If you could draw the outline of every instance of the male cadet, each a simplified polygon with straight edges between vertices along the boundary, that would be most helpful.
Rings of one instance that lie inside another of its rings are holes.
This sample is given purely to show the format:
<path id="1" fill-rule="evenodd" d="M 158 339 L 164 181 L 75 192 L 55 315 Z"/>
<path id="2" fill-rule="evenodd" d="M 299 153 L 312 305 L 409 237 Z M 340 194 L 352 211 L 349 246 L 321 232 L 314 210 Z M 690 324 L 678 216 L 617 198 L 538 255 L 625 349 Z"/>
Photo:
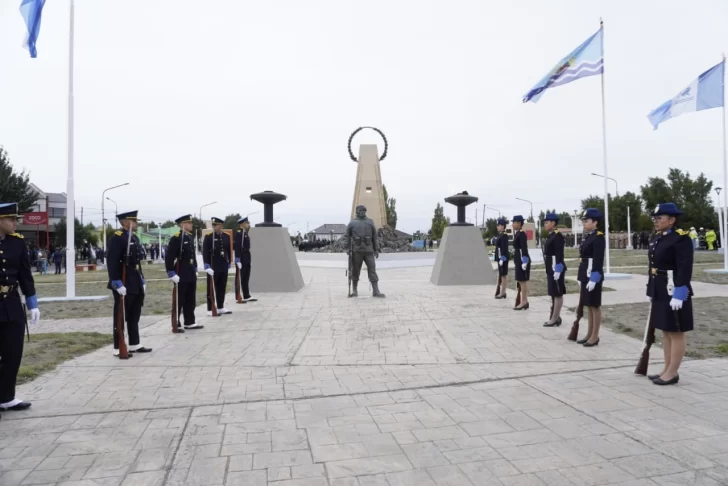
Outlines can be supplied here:
<path id="1" fill-rule="evenodd" d="M 206 235 L 203 242 L 203 259 L 205 272 L 210 276 L 207 280 L 207 298 L 208 302 L 207 307 L 208 311 L 206 315 L 211 316 L 210 282 L 212 281 L 214 285 L 216 304 L 219 315 L 233 313 L 224 308 L 225 295 L 227 287 L 228 271 L 230 267 L 230 257 L 231 251 L 229 238 L 222 230 L 223 220 L 216 218 L 212 218 L 213 229 L 213 233 Z"/>
<path id="2" fill-rule="evenodd" d="M 22 236 L 15 232 L 17 228 L 18 208 L 17 203 L 0 203 L 0 272 L 0 410 L 14 411 L 27 409 L 32 404 L 16 398 L 15 391 L 17 376 L 23 353 L 23 342 L 27 318 L 19 289 L 25 297 L 25 303 L 30 310 L 32 324 L 37 323 L 40 317 L 28 253 Z"/>
<path id="3" fill-rule="evenodd" d="M 250 239 L 248 234 L 250 226 L 248 217 L 244 217 L 238 220 L 239 228 L 236 233 L 234 242 L 235 258 L 236 265 L 241 274 L 240 279 L 242 290 L 244 303 L 258 300 L 251 296 L 249 288 L 249 283 L 251 271 L 251 266 Z"/>
<path id="4" fill-rule="evenodd" d="M 114 346 L 114 356 L 119 356 L 119 336 L 117 332 L 117 322 L 121 297 L 124 296 L 124 311 L 121 316 L 126 319 L 126 326 L 129 340 L 128 353 L 144 353 L 151 352 L 152 348 L 146 348 L 140 344 L 139 325 L 146 287 L 141 265 L 141 244 L 134 232 L 138 228 L 137 217 L 137 210 L 117 215 L 122 229 L 114 233 L 110 240 L 108 249 L 107 262 L 109 281 L 107 288 L 111 290 L 114 298 L 113 330 Z M 124 268 L 126 272 L 126 281 L 122 280 Z"/>
<path id="5" fill-rule="evenodd" d="M 354 297 L 358 296 L 357 286 L 363 261 L 366 262 L 369 280 L 373 289 L 373 297 L 377 297 L 382 298 L 386 296 L 379 291 L 378 282 L 378 278 L 375 266 L 375 258 L 378 258 L 379 252 L 379 247 L 377 231 L 375 226 L 372 220 L 366 217 L 366 207 L 360 204 L 356 209 L 356 218 L 349 223 L 344 238 L 344 245 L 347 246 L 347 252 L 352 260 L 352 292 L 350 297 Z"/>
<path id="6" fill-rule="evenodd" d="M 173 235 L 170 239 L 165 257 L 165 264 L 167 273 L 170 280 L 177 285 L 178 299 L 178 316 L 184 316 L 184 328 L 182 324 L 182 319 L 178 319 L 178 332 L 184 332 L 184 329 L 200 329 L 205 326 L 196 323 L 194 311 L 196 306 L 197 264 L 192 227 L 191 215 L 189 214 L 174 220 L 180 227 L 180 232 Z"/>

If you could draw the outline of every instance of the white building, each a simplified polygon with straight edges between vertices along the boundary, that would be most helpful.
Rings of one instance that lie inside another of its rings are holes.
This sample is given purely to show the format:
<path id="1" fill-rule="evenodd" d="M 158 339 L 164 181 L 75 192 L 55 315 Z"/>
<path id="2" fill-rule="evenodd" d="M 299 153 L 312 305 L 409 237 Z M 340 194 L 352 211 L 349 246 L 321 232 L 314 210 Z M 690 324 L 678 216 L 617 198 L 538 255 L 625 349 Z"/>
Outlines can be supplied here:
<path id="1" fill-rule="evenodd" d="M 322 240 L 335 241 L 344 236 L 348 225 L 342 224 L 325 224 L 308 233 L 308 240 Z"/>
<path id="2" fill-rule="evenodd" d="M 67 201 L 66 193 L 47 193 L 31 182 L 30 187 L 37 193 L 38 197 L 34 206 L 30 208 L 30 212 L 37 213 L 47 213 L 48 224 L 20 224 L 17 231 L 24 236 L 27 243 L 41 247 L 47 247 L 46 236 L 48 232 L 52 243 L 56 224 L 66 215 Z"/>

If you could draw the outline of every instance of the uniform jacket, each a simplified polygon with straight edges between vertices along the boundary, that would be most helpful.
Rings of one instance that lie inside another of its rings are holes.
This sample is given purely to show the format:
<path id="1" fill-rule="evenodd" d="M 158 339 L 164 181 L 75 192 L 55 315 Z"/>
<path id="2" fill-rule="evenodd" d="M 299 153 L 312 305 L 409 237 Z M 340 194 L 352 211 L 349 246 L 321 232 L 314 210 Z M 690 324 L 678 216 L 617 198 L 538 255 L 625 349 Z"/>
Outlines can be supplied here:
<path id="1" fill-rule="evenodd" d="M 28 254 L 22 236 L 18 234 L 10 234 L 0 241 L 0 321 L 24 321 L 26 317 L 17 287 L 21 289 L 26 298 L 36 295 Z M 10 287 L 14 290 L 3 292 L 3 287 Z"/>
<path id="2" fill-rule="evenodd" d="M 647 296 L 655 298 L 657 286 L 666 287 L 668 283 L 667 270 L 673 271 L 673 281 L 675 287 L 688 286 L 689 295 L 692 295 L 691 279 L 694 256 L 692 241 L 688 233 L 682 230 L 671 230 L 656 235 L 651 242 L 649 249 L 649 263 L 650 267 L 647 288 Z"/>
<path id="3" fill-rule="evenodd" d="M 564 262 L 564 255 L 565 241 L 563 235 L 555 228 L 548 236 L 544 244 L 543 249 L 546 270 L 547 274 L 554 274 L 554 265 L 562 264 L 564 273 L 566 270 L 566 266 Z"/>
<path id="4" fill-rule="evenodd" d="M 367 218 L 363 219 L 355 218 L 348 224 L 345 235 L 343 237 L 345 245 L 347 249 L 351 246 L 354 253 L 379 253 L 380 249 L 378 239 L 377 231 L 372 219 Z"/>
<path id="5" fill-rule="evenodd" d="M 592 263 L 591 272 L 598 272 L 603 280 L 603 267 L 606 248 L 606 241 L 604 235 L 601 231 L 595 231 L 588 234 L 584 239 L 580 247 L 580 255 L 581 259 L 578 271 L 578 280 L 583 283 L 589 281 L 588 268 L 588 262 L 591 257 Z"/>
<path id="6" fill-rule="evenodd" d="M 247 231 L 245 231 L 242 229 L 238 229 L 234 236 L 234 248 L 235 258 L 241 259 L 241 261 L 246 258 L 250 258 L 250 238 Z"/>
<path id="7" fill-rule="evenodd" d="M 516 264 L 521 264 L 523 256 L 529 257 L 529 263 L 530 261 L 530 257 L 528 251 L 528 242 L 527 237 L 525 232 L 519 230 L 514 232 L 513 245 L 514 251 L 514 255 Z"/>
<path id="8" fill-rule="evenodd" d="M 170 238 L 167 251 L 165 257 L 165 266 L 167 272 L 174 271 L 180 278 L 180 282 L 186 283 L 191 282 L 196 282 L 197 278 L 197 265 L 196 254 L 192 234 L 179 232 Z"/>
<path id="9" fill-rule="evenodd" d="M 126 230 L 115 232 L 109 243 L 107 259 L 107 266 L 109 277 L 108 289 L 112 289 L 111 281 L 118 280 L 122 280 L 122 270 L 126 267 L 126 280 L 124 284 L 129 294 L 139 294 L 143 292 L 142 286 L 144 277 L 141 265 L 141 245 L 139 240 L 136 235 L 132 233 L 130 245 L 129 234 Z M 128 248 L 128 260 L 127 257 L 127 246 Z"/>
<path id="10" fill-rule="evenodd" d="M 203 246 L 203 262 L 211 267 L 215 271 L 226 271 L 230 265 L 230 256 L 231 252 L 229 236 L 224 232 L 219 234 L 215 233 L 209 234 L 204 237 Z M 214 237 L 214 256 L 213 253 L 213 235 Z"/>
<path id="11" fill-rule="evenodd" d="M 495 261 L 499 261 L 503 255 L 508 263 L 509 259 L 509 244 L 508 233 L 503 232 L 498 235 L 495 244 Z"/>

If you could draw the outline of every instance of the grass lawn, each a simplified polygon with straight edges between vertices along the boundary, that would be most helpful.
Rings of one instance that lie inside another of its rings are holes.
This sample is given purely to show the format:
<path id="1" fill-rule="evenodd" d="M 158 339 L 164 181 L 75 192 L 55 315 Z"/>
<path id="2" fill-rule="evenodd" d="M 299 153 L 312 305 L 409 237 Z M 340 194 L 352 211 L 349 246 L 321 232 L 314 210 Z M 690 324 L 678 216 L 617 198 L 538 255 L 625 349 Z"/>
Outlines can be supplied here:
<path id="1" fill-rule="evenodd" d="M 112 336 L 108 334 L 93 333 L 89 332 L 83 333 L 49 333 L 31 334 L 31 342 L 25 342 L 23 357 L 18 375 L 18 385 L 36 379 L 40 374 L 51 370 L 63 362 L 88 353 L 107 345 L 112 344 Z"/>
<path id="2" fill-rule="evenodd" d="M 548 295 L 547 277 L 543 266 L 531 268 L 529 287 L 529 296 L 543 296 Z M 508 290 L 512 293 L 514 300 L 516 295 L 516 283 L 514 276 L 514 270 L 510 268 L 508 278 Z M 567 293 L 574 294 L 579 292 L 579 284 L 574 280 L 567 279 L 565 281 Z M 567 276 L 576 275 L 576 270 L 568 269 Z M 603 291 L 613 291 L 613 288 L 603 287 Z"/>
<path id="3" fill-rule="evenodd" d="M 704 269 L 723 268 L 722 261 L 720 265 L 712 263 L 698 263 L 693 266 L 692 281 L 716 284 L 728 284 L 728 274 L 705 273 Z M 620 269 L 619 272 L 646 276 L 648 273 L 647 267 L 641 268 L 630 268 Z"/>
<path id="4" fill-rule="evenodd" d="M 688 333 L 686 356 L 696 358 L 728 357 L 728 328 L 725 324 L 728 313 L 728 300 L 723 297 L 711 297 L 707 298 L 696 298 L 693 305 L 694 311 L 695 330 Z M 607 306 L 603 306 L 603 326 L 617 332 L 642 340 L 649 310 L 650 303 L 636 303 Z M 658 330 L 656 334 L 656 340 L 659 344 L 662 339 L 662 333 Z M 582 324 L 586 321 L 582 320 Z"/>
<path id="5" fill-rule="evenodd" d="M 61 302 L 39 303 L 43 319 L 57 319 L 99 317 L 110 317 L 113 310 L 113 298 L 110 291 L 106 287 L 108 282 L 106 271 L 76 273 L 76 295 L 80 296 L 101 295 L 108 295 L 109 299 L 97 302 Z M 171 308 L 173 285 L 167 278 L 163 265 L 144 265 L 144 272 L 147 282 L 147 293 L 141 315 L 166 315 L 171 314 Z M 65 275 L 49 275 L 45 276 L 35 276 L 36 288 L 38 298 L 62 296 L 66 295 Z M 202 277 L 198 278 L 197 293 L 197 306 L 206 302 L 206 296 L 205 273 Z M 233 290 L 235 273 L 232 269 L 228 281 L 228 290 Z"/>
<path id="6" fill-rule="evenodd" d="M 647 250 L 616 250 L 612 249 L 610 253 L 610 264 L 613 269 L 617 267 L 642 266 L 647 267 L 648 261 Z M 694 263 L 699 264 L 723 264 L 723 255 L 716 252 L 699 251 L 695 253 Z M 565 248 L 565 258 L 579 258 L 578 249 Z M 620 268 L 620 272 L 624 273 L 627 271 Z"/>

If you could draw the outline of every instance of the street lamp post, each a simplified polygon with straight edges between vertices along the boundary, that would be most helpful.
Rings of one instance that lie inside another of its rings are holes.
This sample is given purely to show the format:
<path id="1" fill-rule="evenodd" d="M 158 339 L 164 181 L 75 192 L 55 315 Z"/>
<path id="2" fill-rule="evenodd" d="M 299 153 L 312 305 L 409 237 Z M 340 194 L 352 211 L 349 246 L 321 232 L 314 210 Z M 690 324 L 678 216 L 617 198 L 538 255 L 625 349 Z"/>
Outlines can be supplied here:
<path id="1" fill-rule="evenodd" d="M 104 202 L 106 198 L 105 195 L 106 192 L 116 188 L 125 186 L 130 184 L 128 182 L 105 189 L 102 193 L 102 233 L 104 254 L 106 254 L 106 225 L 104 212 L 105 204 Z M 73 219 L 71 219 L 73 225 Z M 67 217 L 67 222 L 69 219 Z M 117 212 L 118 215 L 118 209 Z"/>
<path id="2" fill-rule="evenodd" d="M 108 200 L 113 203 L 114 203 L 115 207 L 115 223 L 114 227 L 116 228 L 118 223 L 118 218 L 117 220 L 118 214 L 118 204 L 112 199 L 108 197 L 106 197 L 106 200 Z"/>
<path id="3" fill-rule="evenodd" d="M 530 205 L 530 219 L 533 220 L 533 204 L 531 201 L 520 198 L 516 198 L 514 199 L 529 203 Z M 537 234 L 535 236 L 536 242 L 540 248 L 540 236 L 537 230 Z"/>
<path id="4" fill-rule="evenodd" d="M 722 189 L 721 187 L 716 187 L 715 190 L 718 197 L 717 200 L 718 204 L 719 220 L 719 229 L 721 241 L 721 245 L 725 254 L 726 251 L 726 245 L 725 240 L 726 230 L 724 222 L 723 211 L 723 207 L 721 203 L 720 196 Z M 728 269 L 728 267 L 725 268 Z"/>
<path id="5" fill-rule="evenodd" d="M 618 184 L 618 183 L 615 179 L 611 177 L 607 177 L 607 179 L 612 181 L 615 183 L 616 191 L 616 197 L 619 197 Z M 604 178 L 604 176 L 600 174 L 595 173 L 591 173 L 591 175 Z"/>
<path id="6" fill-rule="evenodd" d="M 200 219 L 203 223 L 204 225 L 204 220 L 202 214 L 202 210 L 203 208 L 217 203 L 217 201 L 213 201 L 215 202 L 208 203 L 201 206 L 199 212 L 199 217 Z M 198 248 L 202 239 L 202 231 L 200 228 L 200 231 L 198 241 Z"/>
<path id="7" fill-rule="evenodd" d="M 574 238 L 574 248 L 578 248 L 577 239 L 576 224 L 578 212 L 578 210 L 574 210 L 574 216 L 572 220 L 572 231 Z"/>

